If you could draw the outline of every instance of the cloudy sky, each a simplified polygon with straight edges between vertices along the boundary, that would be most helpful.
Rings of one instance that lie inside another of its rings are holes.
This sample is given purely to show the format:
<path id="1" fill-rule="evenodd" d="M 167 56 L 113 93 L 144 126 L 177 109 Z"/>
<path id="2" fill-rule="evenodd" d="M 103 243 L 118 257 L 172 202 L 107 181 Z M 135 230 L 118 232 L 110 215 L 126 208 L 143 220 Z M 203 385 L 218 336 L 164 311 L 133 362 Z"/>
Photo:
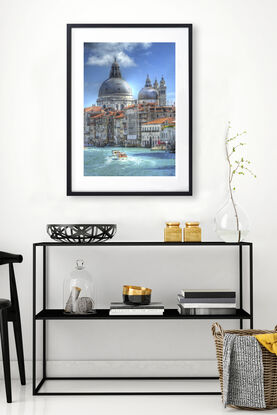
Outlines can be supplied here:
<path id="1" fill-rule="evenodd" d="M 139 90 L 144 86 L 147 73 L 149 75 L 153 85 L 156 77 L 159 83 L 162 75 L 164 76 L 167 88 L 167 100 L 172 104 L 175 100 L 175 43 L 85 43 L 84 48 L 84 79 L 85 83 L 84 100 L 84 106 L 87 107 L 95 104 L 98 96 L 98 91 L 103 81 L 108 78 L 111 65 L 115 56 L 120 66 L 122 76 L 131 86 L 134 98 L 137 99 Z"/>

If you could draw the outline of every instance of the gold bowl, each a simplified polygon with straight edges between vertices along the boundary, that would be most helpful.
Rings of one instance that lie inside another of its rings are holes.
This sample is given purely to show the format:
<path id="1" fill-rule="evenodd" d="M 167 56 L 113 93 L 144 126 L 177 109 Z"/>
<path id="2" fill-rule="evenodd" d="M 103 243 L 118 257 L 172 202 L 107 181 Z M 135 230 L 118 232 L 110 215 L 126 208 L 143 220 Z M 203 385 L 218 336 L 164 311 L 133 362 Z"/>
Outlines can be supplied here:
<path id="1" fill-rule="evenodd" d="M 152 289 L 147 288 L 139 286 L 125 285 L 123 287 L 123 301 L 125 304 L 132 305 L 146 305 L 150 304 L 151 300 L 151 297 Z"/>

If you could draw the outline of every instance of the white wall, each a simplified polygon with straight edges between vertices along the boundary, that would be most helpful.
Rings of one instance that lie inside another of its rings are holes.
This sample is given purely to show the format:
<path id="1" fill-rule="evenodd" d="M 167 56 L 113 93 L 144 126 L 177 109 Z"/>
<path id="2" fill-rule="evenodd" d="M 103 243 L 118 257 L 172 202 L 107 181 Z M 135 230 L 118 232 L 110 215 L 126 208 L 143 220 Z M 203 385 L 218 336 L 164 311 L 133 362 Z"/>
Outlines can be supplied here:
<path id="1" fill-rule="evenodd" d="M 276 216 L 277 200 L 275 192 L 276 162 L 276 98 L 277 94 L 276 23 L 277 3 L 273 0 L 262 1 L 256 0 L 193 0 L 148 2 L 74 0 L 2 0 L 0 18 L 0 83 L 1 87 L 0 106 L 0 190 L 0 249 L 24 254 L 24 263 L 15 267 L 21 304 L 26 359 L 31 360 L 32 296 L 32 245 L 33 241 L 48 240 L 45 230 L 46 223 L 106 222 L 119 224 L 116 240 L 162 240 L 164 223 L 170 219 L 182 220 L 200 219 L 204 240 L 216 240 L 212 218 L 224 200 L 226 189 L 226 166 L 223 149 L 223 139 L 227 121 L 231 120 L 236 130 L 248 130 L 248 156 L 254 163 L 257 180 L 243 178 L 240 182 L 237 198 L 248 214 L 252 223 L 250 239 L 255 243 L 255 326 L 271 328 L 276 324 Z M 132 23 L 137 22 L 194 23 L 194 82 L 194 161 L 194 197 L 66 197 L 66 23 Z M 49 350 L 51 359 L 83 359 L 87 360 L 128 359 L 214 359 L 213 343 L 208 340 L 210 322 L 190 322 L 103 322 L 74 324 L 62 323 L 51 323 L 51 332 L 56 337 Z M 154 297 L 174 306 L 175 291 L 184 286 L 235 286 L 237 255 L 232 251 L 214 251 L 169 249 L 167 258 L 154 249 L 153 257 L 146 249 L 126 254 L 121 250 L 122 265 L 113 257 L 109 262 L 106 252 L 115 255 L 110 248 L 102 252 L 99 248 L 82 254 L 96 277 L 100 302 L 105 306 L 110 301 L 119 298 L 122 283 L 142 282 L 154 288 Z M 51 301 L 56 303 L 61 296 L 61 282 L 73 266 L 73 260 L 81 254 L 69 248 L 51 252 Z M 6 270 L 1 267 L 0 272 L 0 297 L 7 295 Z M 205 350 L 201 352 L 199 330 L 203 330 L 202 344 Z M 187 338 L 192 329 L 196 339 Z M 225 321 L 224 328 L 234 323 Z"/>

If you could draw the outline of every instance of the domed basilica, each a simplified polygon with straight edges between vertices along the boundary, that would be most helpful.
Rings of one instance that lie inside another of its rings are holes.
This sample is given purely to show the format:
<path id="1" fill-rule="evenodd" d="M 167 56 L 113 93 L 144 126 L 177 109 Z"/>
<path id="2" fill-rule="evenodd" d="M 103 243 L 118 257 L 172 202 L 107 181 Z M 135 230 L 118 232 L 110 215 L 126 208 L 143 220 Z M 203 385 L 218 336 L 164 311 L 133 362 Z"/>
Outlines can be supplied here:
<path id="1" fill-rule="evenodd" d="M 97 102 L 97 105 L 106 108 L 112 108 L 116 110 L 121 110 L 127 106 L 134 104 L 136 101 L 133 97 L 131 87 L 122 77 L 119 65 L 115 58 L 111 68 L 109 78 L 103 82 L 99 90 Z M 137 103 L 140 104 L 155 103 L 161 106 L 166 106 L 166 85 L 163 77 L 162 77 L 159 85 L 156 79 L 153 85 L 153 87 L 149 75 L 147 75 L 145 86 L 139 91 Z"/>
<path id="2" fill-rule="evenodd" d="M 138 95 L 138 103 L 140 104 L 151 103 L 155 103 L 161 106 L 165 106 L 166 104 L 166 88 L 165 81 L 163 77 L 161 78 L 160 85 L 158 83 L 156 79 L 152 88 L 152 84 L 150 79 L 148 74 L 147 76 L 145 84 L 145 85 L 140 91 Z"/>
<path id="3" fill-rule="evenodd" d="M 122 110 L 125 106 L 132 105 L 135 101 L 132 94 L 132 90 L 128 83 L 123 79 L 121 73 L 119 65 L 115 59 L 111 68 L 109 78 L 103 82 L 99 90 L 97 102 L 97 105 L 106 108 L 106 107 L 115 109 L 116 110 Z"/>

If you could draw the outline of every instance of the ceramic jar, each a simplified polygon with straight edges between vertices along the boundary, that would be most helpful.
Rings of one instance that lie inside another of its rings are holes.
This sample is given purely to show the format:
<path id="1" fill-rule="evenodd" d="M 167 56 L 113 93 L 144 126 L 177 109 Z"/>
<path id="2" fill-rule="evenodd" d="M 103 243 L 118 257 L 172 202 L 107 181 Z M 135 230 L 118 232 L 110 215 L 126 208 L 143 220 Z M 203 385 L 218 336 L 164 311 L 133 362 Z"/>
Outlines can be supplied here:
<path id="1" fill-rule="evenodd" d="M 183 230 L 183 236 L 184 242 L 201 242 L 201 229 L 199 226 L 199 222 L 186 222 L 185 227 Z"/>
<path id="2" fill-rule="evenodd" d="M 164 230 L 164 241 L 167 242 L 182 242 L 182 230 L 180 227 L 180 222 L 168 222 L 166 223 L 166 227 Z"/>

